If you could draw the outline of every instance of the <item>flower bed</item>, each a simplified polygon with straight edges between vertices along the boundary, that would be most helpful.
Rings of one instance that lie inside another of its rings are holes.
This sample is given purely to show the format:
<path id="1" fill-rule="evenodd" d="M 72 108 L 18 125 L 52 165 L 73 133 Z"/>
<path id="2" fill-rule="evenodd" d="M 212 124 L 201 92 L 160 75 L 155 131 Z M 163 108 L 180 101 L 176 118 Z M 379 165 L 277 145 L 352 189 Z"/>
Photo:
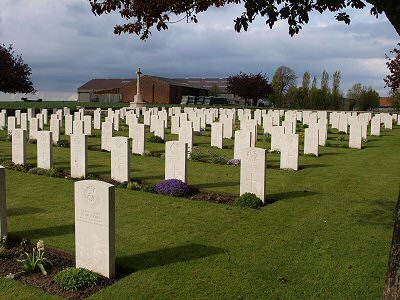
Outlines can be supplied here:
<path id="1" fill-rule="evenodd" d="M 54 276 L 66 268 L 75 267 L 75 259 L 73 255 L 63 251 L 46 247 L 45 252 L 45 257 L 52 263 L 46 266 L 47 275 L 43 275 L 41 272 L 29 273 L 25 272 L 21 274 L 21 266 L 17 261 L 23 253 L 23 249 L 20 245 L 20 241 L 12 240 L 8 240 L 5 248 L 0 255 L 0 275 L 2 276 L 15 277 L 8 280 L 17 280 L 29 286 L 38 288 L 48 293 L 69 299 L 82 299 L 90 296 L 102 289 L 112 284 L 114 280 L 100 276 L 98 282 L 95 286 L 80 291 L 72 292 L 67 291 L 59 287 L 54 280 Z"/>

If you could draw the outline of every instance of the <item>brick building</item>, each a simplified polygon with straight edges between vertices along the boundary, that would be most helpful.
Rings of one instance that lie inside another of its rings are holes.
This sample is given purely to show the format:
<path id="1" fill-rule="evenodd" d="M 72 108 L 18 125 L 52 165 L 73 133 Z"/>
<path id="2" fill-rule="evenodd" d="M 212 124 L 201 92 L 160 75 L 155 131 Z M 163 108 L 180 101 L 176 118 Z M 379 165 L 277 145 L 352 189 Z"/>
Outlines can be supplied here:
<path id="1" fill-rule="evenodd" d="M 189 82 L 160 77 L 146 75 L 141 78 L 140 86 L 143 99 L 148 103 L 171 104 L 178 104 L 181 102 L 182 96 L 188 95 L 197 96 L 208 96 L 208 89 L 190 84 Z M 79 88 L 78 89 L 78 101 L 87 102 L 132 102 L 136 93 L 136 79 L 93 79 Z"/>

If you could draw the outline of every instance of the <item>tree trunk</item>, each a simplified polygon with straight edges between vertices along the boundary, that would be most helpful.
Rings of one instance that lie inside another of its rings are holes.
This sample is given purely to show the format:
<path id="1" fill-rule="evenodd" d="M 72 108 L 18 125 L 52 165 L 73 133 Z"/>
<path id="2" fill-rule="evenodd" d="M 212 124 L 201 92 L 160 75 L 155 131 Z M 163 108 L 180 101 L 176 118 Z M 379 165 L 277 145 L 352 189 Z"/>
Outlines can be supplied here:
<path id="1" fill-rule="evenodd" d="M 396 217 L 394 226 L 392 242 L 391 251 L 389 258 L 388 270 L 387 275 L 384 291 L 383 300 L 391 300 L 400 299 L 400 281 L 399 283 L 400 277 L 400 193 L 399 196 L 396 208 Z"/>
<path id="2" fill-rule="evenodd" d="M 400 1 L 398 0 L 367 0 L 365 1 L 377 7 L 378 9 L 383 11 L 398 34 L 400 35 Z"/>

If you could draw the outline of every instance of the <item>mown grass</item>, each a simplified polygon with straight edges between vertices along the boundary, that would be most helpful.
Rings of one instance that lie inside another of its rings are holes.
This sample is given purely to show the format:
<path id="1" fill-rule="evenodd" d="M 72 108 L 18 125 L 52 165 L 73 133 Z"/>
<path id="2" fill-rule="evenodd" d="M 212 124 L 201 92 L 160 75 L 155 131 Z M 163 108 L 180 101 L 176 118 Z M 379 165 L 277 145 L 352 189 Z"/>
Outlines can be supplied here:
<path id="1" fill-rule="evenodd" d="M 125 276 L 112 286 L 94 295 L 92 299 L 192 299 L 376 299 L 382 296 L 392 231 L 394 212 L 399 187 L 400 143 L 400 130 L 398 126 L 392 131 L 382 131 L 381 138 L 371 138 L 362 150 L 344 148 L 346 141 L 336 141 L 334 133 L 329 136 L 333 146 L 320 148 L 321 157 L 300 156 L 301 170 L 296 172 L 279 170 L 279 155 L 268 153 L 267 184 L 267 196 L 277 201 L 259 210 L 241 209 L 229 206 L 150 194 L 142 192 L 117 189 L 116 221 L 117 271 Z M 35 240 L 42 239 L 50 246 L 74 252 L 73 181 L 33 175 L 7 170 L 7 197 L 9 213 L 9 230 L 11 235 Z M 199 162 L 189 162 L 189 183 L 202 189 L 238 194 L 239 190 L 239 167 Z M 132 176 L 150 184 L 162 180 L 164 171 L 164 158 L 132 156 Z M 1 299 L 52 298 L 44 293 L 0 277 L 0 295 Z M 101 175 L 109 174 L 109 153 L 89 150 L 89 172 Z M 69 168 L 69 149 L 55 148 L 55 167 Z M 199 151 L 209 152 L 209 137 L 194 137 Z M 0 141 L 0 154 L 10 158 L 11 142 Z M 35 164 L 36 145 L 29 145 L 29 162 Z M 163 151 L 163 144 L 147 144 L 150 151 Z M 228 148 L 222 150 L 212 149 L 232 157 L 233 150 Z M 90 137 L 91 145 L 99 144 L 99 137 Z M 269 142 L 259 142 L 258 146 L 267 147 Z M 168 134 L 167 139 L 177 138 Z M 233 141 L 226 140 L 229 146 Z"/>

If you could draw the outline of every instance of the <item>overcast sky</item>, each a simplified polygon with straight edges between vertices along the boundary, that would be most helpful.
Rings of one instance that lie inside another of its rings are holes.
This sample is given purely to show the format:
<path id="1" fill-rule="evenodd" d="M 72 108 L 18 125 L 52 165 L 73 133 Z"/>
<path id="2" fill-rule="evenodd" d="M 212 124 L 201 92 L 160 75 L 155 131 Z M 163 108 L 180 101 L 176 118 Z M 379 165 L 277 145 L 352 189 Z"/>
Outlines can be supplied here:
<path id="1" fill-rule="evenodd" d="M 264 20 L 260 19 L 251 26 L 248 32 L 236 33 L 233 28 L 233 20 L 241 14 L 241 7 L 232 6 L 212 10 L 199 16 L 199 24 L 188 24 L 184 22 L 171 25 L 168 31 L 154 32 L 148 41 L 143 42 L 133 35 L 113 35 L 113 26 L 121 21 L 117 14 L 97 17 L 92 14 L 88 0 L 0 0 L 0 43 L 13 44 L 15 49 L 32 68 L 34 85 L 38 92 L 34 97 L 41 97 L 45 100 L 68 99 L 76 98 L 76 91 L 78 87 L 93 78 L 135 78 L 135 69 L 140 66 L 144 74 L 168 77 L 223 77 L 243 71 L 252 73 L 265 72 L 271 79 L 277 67 L 284 65 L 291 67 L 297 74 L 299 83 L 304 72 L 308 71 L 319 79 L 324 68 L 332 75 L 335 70 L 340 69 L 342 73 L 342 91 L 346 92 L 351 85 L 357 82 L 372 86 L 382 95 L 386 95 L 383 79 L 386 73 L 385 55 L 396 46 L 400 38 L 383 14 L 377 19 L 369 14 L 369 10 L 351 11 L 352 21 L 350 26 L 335 21 L 332 14 L 313 14 L 311 21 L 298 35 L 292 38 L 288 34 L 287 25 L 281 21 L 271 30 L 265 26 Z M 0 100 L 19 99 L 21 95 L 0 95 Z"/>

